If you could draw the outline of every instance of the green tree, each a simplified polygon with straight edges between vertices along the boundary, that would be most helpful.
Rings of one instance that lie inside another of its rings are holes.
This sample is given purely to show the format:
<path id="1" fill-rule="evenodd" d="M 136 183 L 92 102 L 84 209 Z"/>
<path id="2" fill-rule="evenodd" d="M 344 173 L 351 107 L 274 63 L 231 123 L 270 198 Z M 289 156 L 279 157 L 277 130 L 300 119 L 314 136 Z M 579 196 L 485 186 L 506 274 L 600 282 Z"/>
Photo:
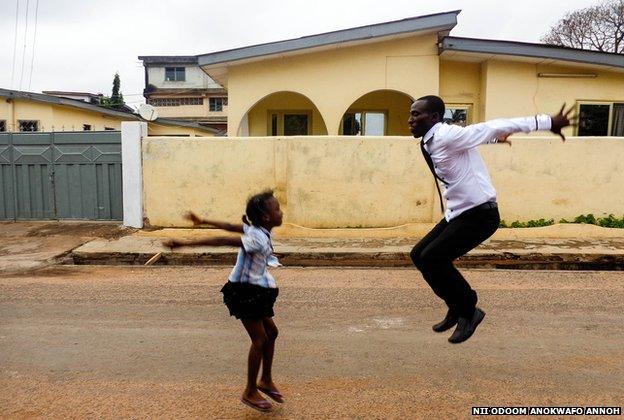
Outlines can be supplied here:
<path id="1" fill-rule="evenodd" d="M 102 105 L 111 108 L 120 109 L 124 108 L 125 104 L 124 100 L 123 95 L 120 91 L 120 77 L 117 71 L 114 76 L 113 83 L 112 93 L 110 97 L 105 97 L 102 101 Z"/>

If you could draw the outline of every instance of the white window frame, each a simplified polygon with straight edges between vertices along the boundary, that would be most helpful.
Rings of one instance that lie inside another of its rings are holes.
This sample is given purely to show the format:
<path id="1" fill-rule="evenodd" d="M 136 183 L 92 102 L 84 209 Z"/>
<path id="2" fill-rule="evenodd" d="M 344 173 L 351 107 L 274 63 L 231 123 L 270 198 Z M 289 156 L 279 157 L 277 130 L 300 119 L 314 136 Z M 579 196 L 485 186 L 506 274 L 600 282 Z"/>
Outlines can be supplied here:
<path id="1" fill-rule="evenodd" d="M 185 82 L 186 80 L 186 67 L 182 66 L 166 66 L 165 69 L 165 76 L 164 78 L 165 82 Z M 172 79 L 168 79 L 167 76 L 167 69 L 174 69 L 174 78 Z M 179 78 L 179 74 L 180 74 L 184 75 L 182 79 Z M 182 69 L 182 71 L 179 70 Z"/>
<path id="2" fill-rule="evenodd" d="M 383 132 L 382 136 L 386 136 L 388 131 L 388 109 L 366 109 L 350 109 L 345 112 L 341 121 L 341 125 L 340 132 L 344 134 L 344 116 L 347 114 L 362 114 L 361 126 L 360 131 L 361 134 L 355 134 L 358 136 L 370 136 L 366 134 L 366 113 L 383 114 L 384 116 L 384 125 Z"/>

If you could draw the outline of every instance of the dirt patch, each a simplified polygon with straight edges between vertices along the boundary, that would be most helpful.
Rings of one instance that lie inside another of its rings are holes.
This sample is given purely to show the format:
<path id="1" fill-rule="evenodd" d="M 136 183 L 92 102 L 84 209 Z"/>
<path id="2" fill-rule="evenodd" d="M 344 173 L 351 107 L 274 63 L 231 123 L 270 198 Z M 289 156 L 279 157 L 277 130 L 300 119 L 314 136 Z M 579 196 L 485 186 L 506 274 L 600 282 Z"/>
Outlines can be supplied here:
<path id="1" fill-rule="evenodd" d="M 124 228 L 120 222 L 52 221 L 22 221 L 18 222 L 0 223 L 0 272 L 3 278 L 21 271 L 26 275 L 40 269 L 55 264 L 74 263 L 69 256 L 70 252 L 85 243 L 97 238 L 108 240 L 114 240 L 135 232 L 137 230 Z"/>
<path id="2" fill-rule="evenodd" d="M 24 269 L 12 271 L 0 272 L 0 278 L 24 278 L 28 277 L 49 278 L 71 278 L 84 276 L 85 272 L 78 267 L 71 265 L 64 266 L 51 266 L 35 267 L 31 269 Z"/>
<path id="3" fill-rule="evenodd" d="M 116 239 L 126 235 L 134 233 L 137 229 L 126 228 L 117 223 L 95 223 L 82 222 L 78 223 L 47 223 L 33 228 L 25 235 L 28 237 L 43 237 L 59 235 L 64 235 L 88 237 L 95 237 L 107 239 Z"/>

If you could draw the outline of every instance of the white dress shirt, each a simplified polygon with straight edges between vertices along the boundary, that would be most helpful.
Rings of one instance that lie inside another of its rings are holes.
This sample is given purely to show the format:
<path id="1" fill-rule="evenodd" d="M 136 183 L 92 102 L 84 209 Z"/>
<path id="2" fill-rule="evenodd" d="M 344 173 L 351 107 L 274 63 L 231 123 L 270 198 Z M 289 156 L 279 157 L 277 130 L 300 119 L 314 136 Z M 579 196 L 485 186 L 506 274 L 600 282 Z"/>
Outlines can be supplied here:
<path id="1" fill-rule="evenodd" d="M 551 130 L 551 116 L 541 114 L 536 116 L 508 119 L 497 119 L 464 127 L 442 123 L 437 123 L 423 136 L 422 141 L 426 150 L 431 156 L 436 174 L 442 180 L 443 194 L 447 204 L 444 218 L 449 221 L 471 208 L 490 201 L 496 201 L 496 192 L 493 186 L 488 172 L 477 148 L 480 144 L 495 143 L 497 138 L 504 135 L 522 132 L 526 133 L 539 130 Z"/>

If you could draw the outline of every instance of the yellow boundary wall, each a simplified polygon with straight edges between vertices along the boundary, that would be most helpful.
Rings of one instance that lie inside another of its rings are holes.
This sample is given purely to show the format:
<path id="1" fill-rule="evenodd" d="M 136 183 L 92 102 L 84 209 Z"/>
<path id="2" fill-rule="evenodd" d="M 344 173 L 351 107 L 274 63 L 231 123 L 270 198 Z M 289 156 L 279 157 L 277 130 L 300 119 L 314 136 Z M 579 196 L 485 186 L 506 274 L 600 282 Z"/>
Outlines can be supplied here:
<path id="1" fill-rule="evenodd" d="M 274 189 L 284 211 L 286 223 L 312 228 L 390 227 L 416 223 L 433 223 L 441 218 L 435 187 L 416 140 L 409 137 L 375 137 L 310 136 L 306 137 L 185 138 L 149 137 L 143 139 L 143 172 L 144 216 L 149 225 L 166 227 L 187 226 L 181 215 L 189 208 L 208 217 L 235 222 L 241 219 L 248 196 L 267 188 Z M 563 144 L 558 137 L 511 137 L 513 146 L 485 145 L 480 148 L 497 190 L 502 218 L 508 221 L 544 218 L 572 218 L 581 214 L 606 215 L 612 213 L 619 217 L 624 216 L 624 138 L 570 138 Z"/>

